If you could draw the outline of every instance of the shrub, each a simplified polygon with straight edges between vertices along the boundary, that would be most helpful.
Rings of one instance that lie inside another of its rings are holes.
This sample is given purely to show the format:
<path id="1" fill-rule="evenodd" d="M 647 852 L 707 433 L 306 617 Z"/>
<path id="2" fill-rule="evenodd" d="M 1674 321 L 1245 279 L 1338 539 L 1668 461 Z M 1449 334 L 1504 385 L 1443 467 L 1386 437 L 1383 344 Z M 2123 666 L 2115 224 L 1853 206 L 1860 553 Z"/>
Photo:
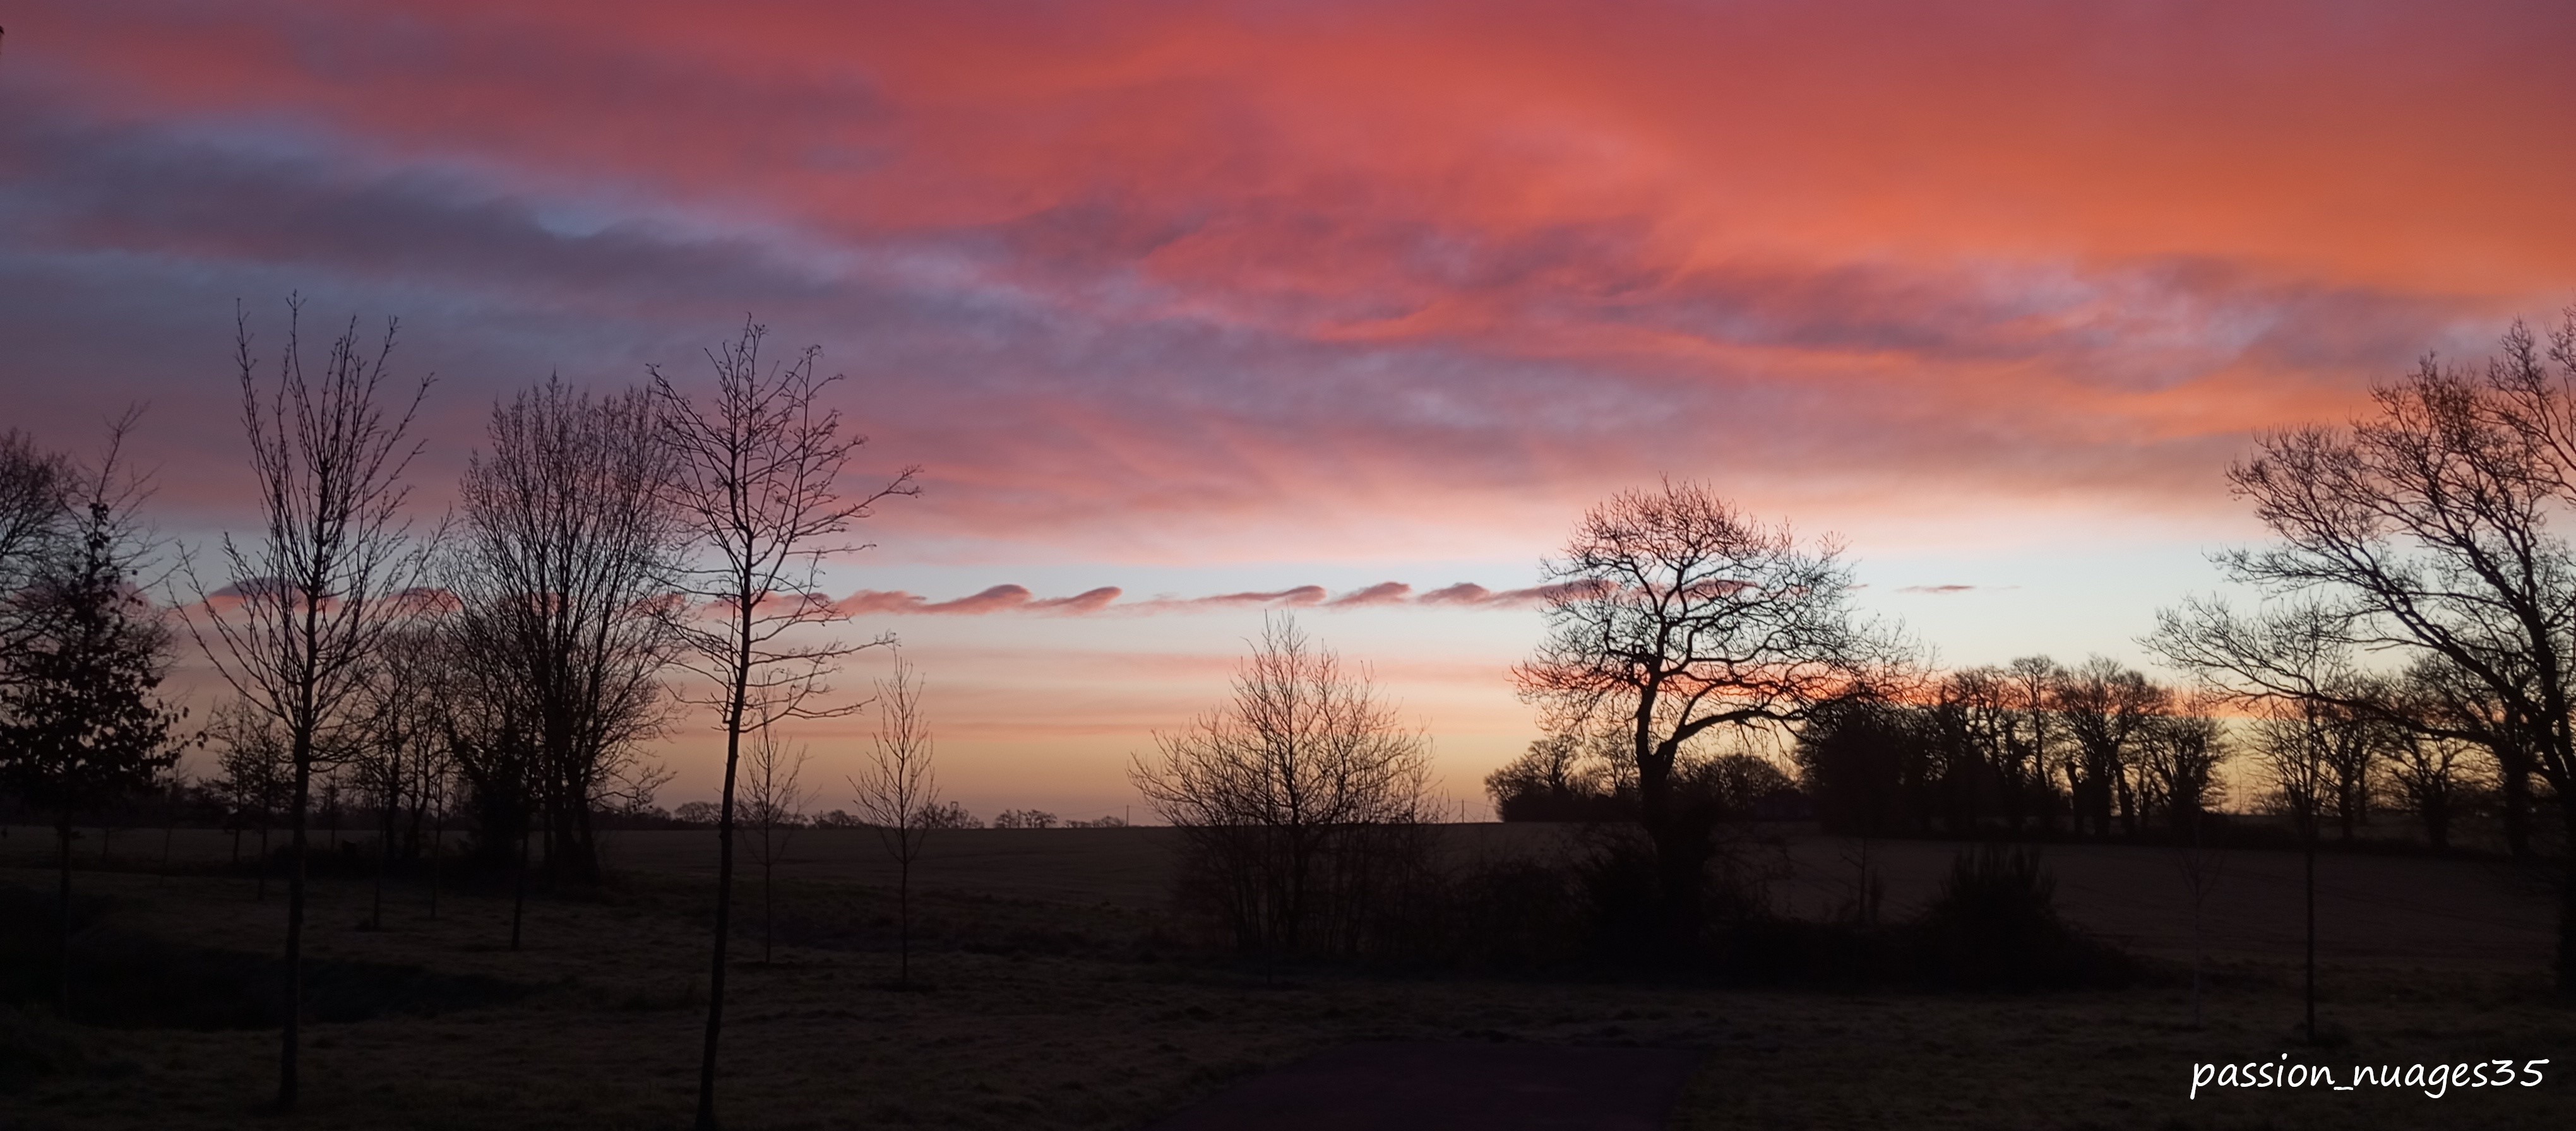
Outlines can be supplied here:
<path id="1" fill-rule="evenodd" d="M 2054 876 L 2044 868 L 2040 851 L 2030 848 L 1986 846 L 1958 854 L 1942 891 L 1917 924 L 1917 973 L 1927 983 L 1970 988 L 2033 989 L 2125 982 L 2135 975 L 2134 965 L 2125 955 L 2068 927 L 2058 916 L 2054 903 Z"/>

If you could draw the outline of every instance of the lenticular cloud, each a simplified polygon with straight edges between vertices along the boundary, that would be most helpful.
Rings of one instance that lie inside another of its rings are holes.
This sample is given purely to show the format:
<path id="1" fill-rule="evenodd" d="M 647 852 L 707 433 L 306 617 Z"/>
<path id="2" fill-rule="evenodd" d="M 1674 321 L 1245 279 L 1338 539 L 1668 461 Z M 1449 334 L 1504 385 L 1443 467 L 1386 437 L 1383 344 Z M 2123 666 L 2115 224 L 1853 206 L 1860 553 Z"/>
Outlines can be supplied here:
<path id="1" fill-rule="evenodd" d="M 847 616 L 898 615 L 948 615 L 975 616 L 1005 613 L 1062 616 L 1170 614 L 1256 607 L 1343 609 L 1395 607 L 1486 609 L 1533 608 L 1569 587 L 1561 585 L 1497 591 L 1471 583 L 1459 583 L 1416 595 L 1410 584 L 1390 580 L 1336 595 L 1321 585 L 1306 585 L 1271 591 L 1249 591 L 1194 597 L 1163 596 L 1125 601 L 1125 590 L 1114 586 L 1097 587 L 1069 596 L 1042 598 L 1023 585 L 999 584 L 966 596 L 942 600 L 903 591 L 860 590 L 833 604 L 836 610 Z"/>

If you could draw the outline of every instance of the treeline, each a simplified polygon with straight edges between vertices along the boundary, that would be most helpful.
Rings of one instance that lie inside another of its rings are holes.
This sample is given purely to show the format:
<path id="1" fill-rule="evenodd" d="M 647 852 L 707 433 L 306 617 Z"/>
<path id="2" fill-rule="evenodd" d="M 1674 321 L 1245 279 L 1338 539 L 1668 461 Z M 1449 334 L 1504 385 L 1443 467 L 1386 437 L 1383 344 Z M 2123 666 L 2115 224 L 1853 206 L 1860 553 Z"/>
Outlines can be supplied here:
<path id="1" fill-rule="evenodd" d="M 2438 665 L 2423 664 L 2401 676 L 2356 680 L 2345 701 L 2259 704 L 2249 712 L 2210 694 L 2185 691 L 2102 657 L 2069 667 L 2043 655 L 1933 676 L 1912 696 L 1854 697 L 1823 702 L 1796 724 L 1787 771 L 1755 753 L 1678 758 L 1672 786 L 1682 805 L 1725 818 L 1814 818 L 1828 832 L 1862 835 L 2133 837 L 2191 826 L 2207 814 L 2229 810 L 2279 816 L 2346 841 L 2369 834 L 2375 819 L 2400 818 L 2429 846 L 2449 847 L 2462 820 L 2493 819 L 2509 852 L 2527 858 L 2552 837 L 2551 788 L 2521 744 L 2463 737 L 2461 731 L 2483 712 Z M 1487 778 L 1487 791 L 1502 820 L 1600 822 L 1636 819 L 1636 778 L 1615 744 L 1554 734 Z"/>
<path id="2" fill-rule="evenodd" d="M 2549 788 L 2511 743 L 2484 744 L 2454 733 L 2455 684 L 2430 667 L 2358 683 L 2347 703 L 2277 702 L 2236 709 L 2214 695 L 2188 693 L 2102 658 L 2070 668 L 2039 655 L 1940 676 L 1920 702 L 1850 701 L 1826 705 L 1800 728 L 1793 756 L 1826 828 L 1849 833 L 1963 835 L 1996 830 L 2111 837 L 2190 827 L 2203 814 L 2223 808 L 2277 815 L 2348 841 L 2366 832 L 2376 816 L 2401 816 L 2428 845 L 2447 848 L 2464 817 L 2495 815 L 2511 852 L 2530 856 Z"/>
<path id="3" fill-rule="evenodd" d="M 987 822 L 953 800 L 916 808 L 910 827 L 931 830 L 992 828 L 996 829 L 1127 828 L 1128 822 L 1114 815 L 1091 819 L 1061 819 L 1054 813 L 1033 808 L 1003 810 Z M 783 811 L 768 819 L 780 827 L 874 829 L 895 827 L 892 823 L 876 820 L 838 808 L 819 813 Z M 720 817 L 716 803 L 693 800 L 666 814 L 653 810 L 676 827 L 712 827 Z M 755 819 L 769 816 L 755 812 Z"/>

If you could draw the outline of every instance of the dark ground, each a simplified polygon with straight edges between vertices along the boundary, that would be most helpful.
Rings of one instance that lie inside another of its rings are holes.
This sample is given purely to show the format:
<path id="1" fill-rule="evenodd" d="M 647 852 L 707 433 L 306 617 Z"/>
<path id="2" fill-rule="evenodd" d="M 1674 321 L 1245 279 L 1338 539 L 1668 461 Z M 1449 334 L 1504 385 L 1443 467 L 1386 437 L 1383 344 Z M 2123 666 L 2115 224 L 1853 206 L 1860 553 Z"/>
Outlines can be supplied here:
<path id="1" fill-rule="evenodd" d="M 1151 1131 L 1301 1131 L 1321 1127 L 1347 1131 L 1396 1131 L 1455 1126 L 1507 1131 L 1657 1131 L 1702 1056 L 1698 1050 L 1456 1042 L 1364 1043 L 1339 1047 L 1240 1083 L 1152 1125 Z"/>
<path id="2" fill-rule="evenodd" d="M 2313 1053 L 2298 1042 L 2296 854 L 2236 852 L 2212 908 L 2214 977 L 2200 1025 L 2180 984 L 2024 996 L 1764 990 L 1240 968 L 1187 956 L 1167 903 L 1166 830 L 975 831 L 946 837 L 923 874 L 921 989 L 896 990 L 884 872 L 865 833 L 805 833 L 782 875 L 778 961 L 758 963 L 759 884 L 746 883 L 725 1050 L 723 1107 L 729 1127 L 1146 1127 L 1264 1072 L 1323 1054 L 1362 1073 L 1389 1071 L 1356 1044 L 1497 1048 L 1672 1049 L 1697 1058 L 1669 1127 L 2565 1127 L 2576 1056 L 2576 1014 L 2546 991 L 2551 908 L 2535 879 L 2484 861 L 2329 856 L 2320 908 L 2329 1048 Z M 66 1024 L 39 1008 L 0 1012 L 0 1127 L 681 1127 L 694 1094 L 710 833 L 626 833 L 609 846 L 620 878 L 602 892 L 532 901 L 524 951 L 509 952 L 506 892 L 447 893 L 434 920 L 418 886 L 392 890 L 386 931 L 360 931 L 370 890 L 355 878 L 317 882 L 311 950 L 340 969 L 357 1018 L 311 1025 L 307 1107 L 290 1120 L 258 1113 L 274 1079 L 275 1033 L 241 1028 Z M 159 834 L 119 832 L 114 872 L 86 859 L 77 883 L 104 901 L 95 930 L 187 953 L 272 954 L 282 933 L 282 893 L 219 871 L 229 841 L 210 833 L 180 834 L 174 876 L 158 878 Z M 2438 1101 L 2404 1090 L 2219 1093 L 2186 1100 L 2192 1063 L 2283 1055 L 2333 1064 L 2552 1058 L 2560 1072 L 2541 1087 L 2454 1091 Z M 2156 959 L 2187 956 L 2189 930 L 2169 855 L 2153 848 L 2050 848 L 2068 917 Z M 1810 916 L 1846 896 L 1857 845 L 1798 836 L 1783 843 L 1774 900 Z M 1927 896 L 1955 846 L 1873 844 L 1894 914 Z M 1548 852 L 1548 830 L 1486 826 L 1462 831 L 1463 853 Z M 50 892 L 27 829 L 7 840 L 0 885 Z M 74 1021 L 114 1022 L 111 996 L 75 998 Z"/>

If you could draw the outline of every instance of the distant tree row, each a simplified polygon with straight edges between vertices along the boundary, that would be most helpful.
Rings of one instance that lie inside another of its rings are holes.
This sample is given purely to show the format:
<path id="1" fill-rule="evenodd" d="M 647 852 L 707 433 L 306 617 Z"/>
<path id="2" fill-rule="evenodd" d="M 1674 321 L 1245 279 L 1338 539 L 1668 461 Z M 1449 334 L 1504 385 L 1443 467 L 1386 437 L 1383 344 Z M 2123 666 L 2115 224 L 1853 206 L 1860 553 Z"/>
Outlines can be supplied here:
<path id="1" fill-rule="evenodd" d="M 1128 826 L 1125 820 L 1114 815 L 1093 819 L 1061 819 L 1055 813 L 1034 809 L 1002 810 L 987 823 L 960 804 L 952 801 L 924 806 L 914 811 L 914 825 L 930 829 L 1047 829 L 1116 828 Z M 781 827 L 833 829 L 871 829 L 884 827 L 869 818 L 838 808 L 819 813 L 781 812 L 770 821 Z M 668 819 L 680 825 L 711 827 L 718 818 L 719 808 L 715 802 L 693 800 L 666 813 Z"/>
<path id="2" fill-rule="evenodd" d="M 2240 711 L 2217 694 L 2179 690 L 2100 656 L 2070 668 L 2042 655 L 1932 676 L 1916 696 L 1845 698 L 1819 704 L 1795 728 L 1788 772 L 1760 753 L 1681 751 L 1671 776 L 1677 804 L 1723 818 L 1812 815 L 1829 831 L 1875 835 L 1965 835 L 1988 832 L 2129 837 L 2187 826 L 2202 813 L 2230 806 L 2301 819 L 2311 815 L 2349 841 L 2378 814 L 2404 814 L 2432 847 L 2448 847 L 2457 821 L 2472 811 L 2499 815 L 2512 852 L 2529 856 L 2535 806 L 2552 791 L 2513 746 L 2462 738 L 2463 721 L 2496 715 L 2437 663 L 2420 663 L 2398 677 L 2357 678 L 2344 701 L 2280 702 Z M 1615 736 L 1556 734 L 1534 741 L 1528 752 L 1486 778 L 1487 793 L 1504 821 L 1630 821 L 1640 814 L 1636 771 Z M 2243 797 L 2227 796 L 2230 776 L 2246 787 Z"/>
<path id="3" fill-rule="evenodd" d="M 2527 854 L 2533 788 L 2504 789 L 2512 763 L 2492 748 L 2441 733 L 2441 700 L 2421 667 L 2404 678 L 2371 680 L 2368 709 L 2325 703 L 2259 705 L 2249 716 L 2214 694 L 2184 692 L 2098 656 L 2071 670 L 2045 657 L 2025 657 L 2005 666 L 1953 672 L 1933 681 L 1928 702 L 1851 701 L 1818 713 L 1798 733 L 1794 758 L 1824 824 L 1832 830 L 1875 834 L 2036 830 L 2106 837 L 2188 827 L 2201 813 L 2230 805 L 2302 819 L 2312 814 L 2349 841 L 2377 813 L 2403 813 L 2415 821 L 2426 844 L 2447 847 L 2459 816 L 2494 800 Z M 2247 791 L 2229 798 L 2224 781 L 2232 775 Z"/>

